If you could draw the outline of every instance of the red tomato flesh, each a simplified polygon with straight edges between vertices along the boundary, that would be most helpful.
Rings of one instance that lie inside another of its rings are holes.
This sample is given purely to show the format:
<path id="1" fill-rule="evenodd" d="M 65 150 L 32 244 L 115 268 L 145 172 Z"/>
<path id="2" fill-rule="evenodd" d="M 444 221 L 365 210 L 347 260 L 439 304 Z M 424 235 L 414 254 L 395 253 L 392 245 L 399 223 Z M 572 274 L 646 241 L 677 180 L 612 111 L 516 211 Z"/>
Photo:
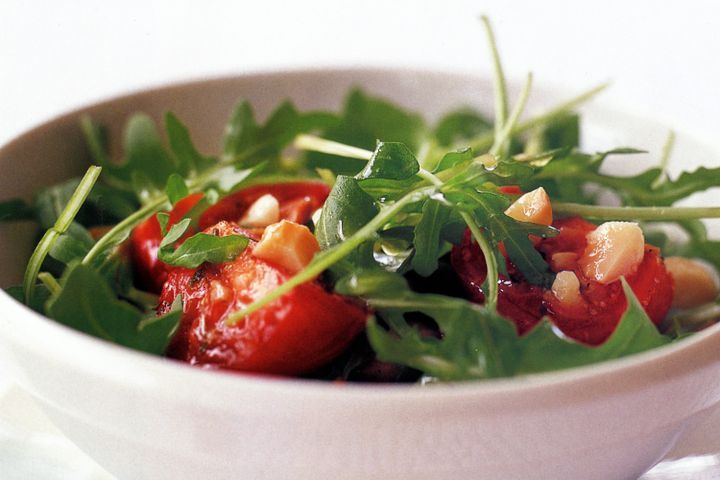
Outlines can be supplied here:
<path id="1" fill-rule="evenodd" d="M 157 217 L 153 215 L 135 228 L 130 237 L 130 255 L 136 284 L 144 290 L 156 293 L 160 292 L 171 268 L 157 258 L 159 246 L 163 237 Z M 180 221 L 203 197 L 202 192 L 190 195 L 179 201 L 169 213 L 168 228 Z M 190 236 L 195 232 L 187 231 L 183 238 Z"/>
<path id="2" fill-rule="evenodd" d="M 221 264 L 204 264 L 196 269 L 176 268 L 170 272 L 160 297 L 159 314 L 167 312 L 176 296 L 182 295 L 184 310 L 180 326 L 167 352 L 169 356 L 198 365 L 269 374 L 296 375 L 311 371 L 327 363 L 345 350 L 354 338 L 364 330 L 367 315 L 364 308 L 339 295 L 327 292 L 317 280 L 300 285 L 284 296 L 231 326 L 225 325 L 225 318 L 231 313 L 239 310 L 265 295 L 289 279 L 293 275 L 284 269 L 254 257 L 252 251 L 256 242 L 252 239 L 248 248 L 233 261 Z M 239 226 L 228 222 L 222 222 L 205 231 L 216 235 L 247 234 Z"/>
<path id="3" fill-rule="evenodd" d="M 515 323 L 518 333 L 522 335 L 535 326 L 544 315 L 548 315 L 563 333 L 576 340 L 592 345 L 602 344 L 615 329 L 628 305 L 620 281 L 604 285 L 586 277 L 576 261 L 588 249 L 586 235 L 597 227 L 579 217 L 556 220 L 552 225 L 561 231 L 556 237 L 539 240 L 535 247 L 549 260 L 555 253 L 571 253 L 560 268 L 553 266 L 553 262 L 549 262 L 553 271 L 572 270 L 580 281 L 581 302 L 570 305 L 559 302 L 552 292 L 526 282 L 511 262 L 507 261 L 508 277 L 502 275 L 499 283 L 498 312 Z M 625 278 L 651 320 L 657 325 L 662 321 L 670 308 L 674 288 L 672 279 L 666 270 L 658 249 L 646 244 L 644 258 L 635 272 Z M 484 303 L 483 283 L 487 274 L 485 260 L 478 246 L 472 239 L 470 232 L 466 231 L 461 244 L 453 248 L 451 255 L 452 264 L 471 299 L 478 303 Z"/>
<path id="4" fill-rule="evenodd" d="M 280 218 L 302 224 L 308 221 L 315 210 L 321 208 L 331 189 L 326 183 L 318 181 L 295 181 L 283 183 L 252 186 L 227 196 L 203 212 L 199 220 L 200 229 L 206 229 L 224 220 L 231 221 L 238 221 L 252 204 L 264 194 L 272 194 L 280 203 Z M 157 259 L 157 251 L 163 237 L 156 216 L 152 216 L 135 228 L 130 239 L 130 253 L 136 283 L 140 288 L 159 294 L 171 268 Z M 197 193 L 180 200 L 169 214 L 168 228 L 182 219 L 202 198 L 203 194 Z M 197 232 L 188 231 L 181 241 Z"/>

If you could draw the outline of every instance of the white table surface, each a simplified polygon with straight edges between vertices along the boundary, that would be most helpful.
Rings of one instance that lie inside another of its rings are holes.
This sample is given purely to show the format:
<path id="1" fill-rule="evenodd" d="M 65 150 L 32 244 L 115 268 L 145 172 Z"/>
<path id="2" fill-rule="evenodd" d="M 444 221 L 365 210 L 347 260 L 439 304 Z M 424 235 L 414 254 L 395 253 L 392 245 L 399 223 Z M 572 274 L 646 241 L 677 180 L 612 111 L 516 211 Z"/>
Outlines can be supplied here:
<path id="1" fill-rule="evenodd" d="M 0 15 L 0 145 L 30 127 L 64 111 L 109 96 L 174 80 L 221 75 L 279 66 L 328 65 L 407 65 L 489 72 L 488 51 L 477 17 L 481 12 L 492 16 L 508 76 L 517 77 L 532 69 L 537 83 L 566 86 L 574 92 L 610 78 L 614 84 L 603 101 L 662 119 L 666 124 L 687 130 L 720 147 L 720 117 L 718 113 L 720 76 L 720 3 L 709 1 L 635 2 L 521 1 L 300 1 L 128 1 L 118 2 L 1 0 Z M 51 426 L 26 395 L 13 386 L 6 369 L 0 363 L 0 464 L 5 467 L 3 478 L 68 478 L 97 479 L 110 478 Z M 675 450 L 673 457 L 706 454 L 681 463 L 664 463 L 643 478 L 652 479 L 720 478 L 716 453 L 720 451 L 720 412 L 713 421 Z"/>

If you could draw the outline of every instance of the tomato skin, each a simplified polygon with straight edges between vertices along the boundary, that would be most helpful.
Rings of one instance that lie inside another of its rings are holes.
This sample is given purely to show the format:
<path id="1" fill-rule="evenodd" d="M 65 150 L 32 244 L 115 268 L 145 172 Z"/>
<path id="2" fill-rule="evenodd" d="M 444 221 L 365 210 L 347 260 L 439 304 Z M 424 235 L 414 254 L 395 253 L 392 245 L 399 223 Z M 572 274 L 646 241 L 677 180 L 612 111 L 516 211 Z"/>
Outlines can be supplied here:
<path id="1" fill-rule="evenodd" d="M 544 313 L 543 301 L 544 293 L 542 288 L 523 282 L 517 282 L 501 274 L 498 284 L 498 299 L 497 308 L 499 313 L 505 317 L 513 320 L 520 335 L 524 334 L 536 325 Z M 487 274 L 486 262 L 478 244 L 474 242 L 470 231 L 466 230 L 460 245 L 453 248 L 451 252 L 451 264 L 458 275 L 472 301 L 476 303 L 484 303 L 485 297 L 482 286 Z M 508 262 L 508 272 L 512 277 L 516 272 L 515 266 Z M 504 256 L 504 249 L 501 249 Z"/>
<path id="2" fill-rule="evenodd" d="M 160 292 L 169 272 L 173 268 L 158 260 L 157 253 L 163 235 L 157 217 L 153 215 L 135 228 L 130 237 L 130 255 L 136 284 L 142 289 L 156 293 Z M 169 213 L 168 228 L 183 218 L 203 197 L 203 193 L 196 193 L 181 199 Z M 183 238 L 190 236 L 194 232 L 188 231 Z"/>
<path id="3" fill-rule="evenodd" d="M 622 315 L 627 308 L 627 301 L 620 281 L 605 285 L 587 280 L 579 267 L 574 270 L 576 275 L 585 286 L 582 294 L 583 300 L 579 305 L 564 305 L 552 294 L 546 295 L 547 311 L 557 326 L 567 335 L 579 341 L 593 345 L 601 344 L 610 336 L 617 326 Z M 656 247 L 646 245 L 644 257 L 636 272 L 627 276 L 626 280 L 653 323 L 657 325 L 661 322 L 669 310 L 672 302 L 673 290 L 673 282 L 663 263 Z"/>
<path id="4" fill-rule="evenodd" d="M 508 185 L 504 186 L 500 186 L 498 189 L 499 192 L 508 195 L 518 196 L 523 194 L 524 193 L 521 188 L 517 185 Z"/>
<path id="5" fill-rule="evenodd" d="M 292 276 L 290 272 L 254 257 L 252 251 L 256 242 L 252 240 L 247 249 L 233 261 L 221 264 L 204 264 L 196 269 L 177 268 L 171 271 L 160 298 L 159 315 L 168 311 L 175 297 L 181 295 L 185 305 L 180 327 L 167 352 L 169 356 L 197 365 L 268 374 L 297 375 L 311 371 L 327 363 L 346 349 L 356 336 L 364 330 L 367 316 L 365 309 L 346 298 L 326 291 L 320 283 L 313 281 L 300 285 L 287 294 L 232 326 L 227 326 L 224 320 L 232 312 L 242 309 L 286 281 Z M 236 225 L 222 222 L 211 229 L 216 234 L 246 233 Z"/>
<path id="6" fill-rule="evenodd" d="M 240 219 L 247 209 L 261 196 L 269 193 L 276 197 L 280 204 L 280 218 L 302 224 L 307 222 L 315 210 L 321 208 L 331 189 L 326 183 L 318 181 L 295 181 L 282 183 L 252 186 L 229 195 L 203 212 L 198 222 L 200 229 L 205 229 L 223 220 L 236 221 Z M 130 252 L 136 284 L 142 289 L 155 293 L 160 292 L 171 268 L 158 260 L 157 253 L 162 236 L 156 216 L 152 216 L 134 229 L 130 239 Z M 192 194 L 178 202 L 170 213 L 168 227 L 182 219 L 203 197 L 202 193 Z M 180 242 L 196 232 L 189 230 Z"/>
<path id="7" fill-rule="evenodd" d="M 524 282 L 522 277 L 512 263 L 507 261 L 509 278 L 501 276 L 498 287 L 498 312 L 515 323 L 517 331 L 521 335 L 529 331 L 545 314 L 568 336 L 578 341 L 592 345 L 600 345 L 612 334 L 627 307 L 627 303 L 620 280 L 604 285 L 586 277 L 577 262 L 588 247 L 586 237 L 597 226 L 577 217 L 556 220 L 552 225 L 561 231 L 557 236 L 539 241 L 535 247 L 548 259 L 555 253 L 573 253 L 576 259 L 567 263 L 580 281 L 581 289 L 581 301 L 577 304 L 568 305 L 560 302 L 551 291 Z M 674 287 L 672 279 L 666 270 L 658 249 L 650 245 L 646 245 L 643 259 L 636 271 L 625 278 L 651 320 L 658 326 L 670 309 Z M 471 300 L 480 303 L 484 302 L 482 284 L 486 276 L 485 260 L 478 246 L 472 239 L 470 232 L 466 231 L 462 243 L 454 247 L 451 254 L 451 261 Z M 567 265 L 555 272 L 568 269 Z"/>
<path id="8" fill-rule="evenodd" d="M 275 184 L 259 184 L 238 191 L 222 199 L 217 203 L 206 210 L 201 216 L 199 222 L 200 227 L 204 229 L 216 224 L 221 221 L 238 221 L 249 207 L 259 198 L 266 194 L 272 194 L 280 203 L 280 219 L 286 220 L 301 224 L 308 222 L 315 210 L 321 208 L 330 192 L 330 188 L 326 183 L 319 181 L 295 181 Z"/>

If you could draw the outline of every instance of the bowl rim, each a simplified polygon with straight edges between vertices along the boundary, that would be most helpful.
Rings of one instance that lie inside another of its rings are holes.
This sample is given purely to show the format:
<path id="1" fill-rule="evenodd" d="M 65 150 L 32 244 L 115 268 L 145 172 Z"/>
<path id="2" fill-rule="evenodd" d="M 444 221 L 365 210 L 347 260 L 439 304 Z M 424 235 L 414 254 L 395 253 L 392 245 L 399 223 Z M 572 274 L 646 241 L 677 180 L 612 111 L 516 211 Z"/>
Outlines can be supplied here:
<path id="1" fill-rule="evenodd" d="M 501 395 L 551 387 L 565 387 L 592 382 L 606 382 L 609 378 L 629 373 L 652 372 L 661 360 L 673 362 L 682 358 L 689 358 L 705 350 L 720 347 L 720 322 L 679 341 L 626 357 L 568 369 L 522 375 L 514 377 L 434 384 L 429 388 L 419 388 L 418 384 L 401 384 L 343 383 L 341 388 L 334 382 L 309 379 L 266 376 L 219 370 L 208 373 L 201 368 L 163 357 L 143 353 L 96 338 L 60 324 L 32 310 L 1 290 L 0 295 L 0 309 L 14 311 L 15 317 L 25 317 L 23 327 L 40 339 L 20 346 L 65 362 L 73 361 L 75 367 L 93 370 L 92 362 L 81 362 L 63 355 L 69 350 L 83 349 L 106 356 L 109 361 L 126 359 L 136 369 L 155 372 L 160 376 L 164 373 L 183 376 L 190 384 L 200 382 L 251 388 L 279 393 L 301 393 L 315 396 L 330 394 L 338 398 L 395 398 L 407 400 L 434 399 L 438 397 Z M 478 70 L 464 70 L 449 72 L 424 67 L 371 65 L 331 66 L 320 65 L 261 68 L 238 73 L 176 81 L 120 93 L 95 101 L 88 102 L 65 113 L 61 113 L 22 132 L 0 146 L 0 154 L 46 131 L 77 118 L 89 110 L 104 109 L 129 100 L 178 90 L 195 89 L 240 80 L 254 80 L 281 75 L 417 75 L 429 75 L 460 79 L 473 77 L 482 82 L 489 80 Z M 609 106 L 598 109 L 646 121 L 651 125 L 659 122 Z M 5 322 L 0 322 L 0 336 L 11 342 L 20 340 Z M 552 85 L 546 85 L 535 90 L 541 92 L 556 92 Z M 48 335 L 37 335 L 38 329 L 50 331 Z M 720 364 L 720 356 L 707 362 Z M 695 141 L 695 137 L 680 130 L 683 135 Z"/>

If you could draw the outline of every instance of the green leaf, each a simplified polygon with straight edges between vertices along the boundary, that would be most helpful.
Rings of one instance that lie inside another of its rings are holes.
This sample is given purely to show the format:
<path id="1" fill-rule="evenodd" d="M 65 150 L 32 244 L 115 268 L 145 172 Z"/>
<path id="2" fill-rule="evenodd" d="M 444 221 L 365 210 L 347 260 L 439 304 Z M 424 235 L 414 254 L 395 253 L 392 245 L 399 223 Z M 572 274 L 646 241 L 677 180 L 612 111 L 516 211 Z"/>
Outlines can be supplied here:
<path id="1" fill-rule="evenodd" d="M 558 117 L 551 122 L 543 126 L 542 133 L 542 145 L 539 151 L 544 151 L 559 148 L 568 148 L 579 147 L 580 143 L 580 116 L 574 113 L 568 113 Z"/>
<path id="2" fill-rule="evenodd" d="M 373 219 L 379 211 L 373 200 L 358 184 L 357 180 L 351 177 L 341 175 L 337 177 L 336 182 L 324 205 L 315 233 L 321 248 L 325 250 L 343 241 L 356 232 L 368 222 Z"/>
<path id="3" fill-rule="evenodd" d="M 359 90 L 353 90 L 346 98 L 344 109 L 339 121 L 333 126 L 322 131 L 321 137 L 369 150 L 375 149 L 377 139 L 388 142 L 398 142 L 406 144 L 412 151 L 416 151 L 427 132 L 424 121 L 418 114 L 406 111 L 386 100 L 369 96 Z M 360 162 L 342 157 L 316 152 L 310 152 L 307 157 L 309 167 L 330 169 L 337 174 L 355 175 L 364 165 Z"/>
<path id="4" fill-rule="evenodd" d="M 405 144 L 394 142 L 381 142 L 379 141 L 370 160 L 362 171 L 356 176 L 360 179 L 377 178 L 396 180 L 404 180 L 413 176 L 418 173 L 420 167 L 413 153 Z"/>
<path id="5" fill-rule="evenodd" d="M 107 145 L 107 131 L 104 127 L 93 122 L 90 116 L 86 114 L 80 118 L 80 125 L 89 151 L 94 162 L 103 167 L 110 167 L 111 163 L 109 157 Z"/>
<path id="6" fill-rule="evenodd" d="M 42 229 L 46 229 L 53 226 L 80 183 L 80 178 L 74 178 L 45 189 L 38 193 L 35 198 L 33 203 L 33 207 L 36 213 L 36 217 Z M 83 217 L 83 208 L 81 210 L 79 219 Z"/>
<path id="7" fill-rule="evenodd" d="M 254 113 L 251 105 L 247 101 L 243 100 L 236 105 L 231 115 L 231 118 L 226 128 L 223 141 L 223 156 L 233 158 L 238 157 L 252 145 L 256 142 L 257 133 L 259 128 L 255 120 Z"/>
<path id="8" fill-rule="evenodd" d="M 471 148 L 467 148 L 460 150 L 446 153 L 441 159 L 433 170 L 433 173 L 437 173 L 451 168 L 463 163 L 471 161 L 474 157 L 474 154 Z"/>
<path id="9" fill-rule="evenodd" d="M 248 238 L 242 235 L 217 236 L 204 233 L 198 233 L 186 239 L 177 249 L 173 249 L 173 245 L 183 236 L 191 222 L 190 218 L 185 218 L 171 227 L 160 244 L 158 252 L 158 259 L 169 265 L 190 268 L 195 268 L 206 262 L 213 263 L 224 263 L 234 259 L 248 246 Z"/>
<path id="10" fill-rule="evenodd" d="M 631 148 L 618 148 L 593 155 L 573 153 L 564 158 L 554 159 L 532 179 L 533 186 L 547 186 L 547 190 L 554 200 L 577 202 L 583 195 L 580 189 L 586 183 L 599 185 L 615 191 L 626 205 L 647 206 L 668 206 L 694 193 L 720 186 L 720 167 L 716 168 L 701 167 L 691 172 L 683 172 L 677 179 L 657 182 L 664 174 L 662 168 L 652 168 L 633 176 L 615 176 L 601 173 L 600 168 L 607 156 L 617 154 L 636 154 L 645 152 Z"/>
<path id="11" fill-rule="evenodd" d="M 33 220 L 35 217 L 34 211 L 31 206 L 21 199 L 12 199 L 0 202 L 0 222 L 6 222 L 24 220 Z"/>
<path id="12" fill-rule="evenodd" d="M 153 120 L 146 114 L 138 113 L 131 116 L 126 126 L 124 134 L 124 146 L 126 158 L 126 162 L 121 166 L 111 170 L 113 174 L 131 182 L 134 176 L 139 174 L 158 190 L 162 190 L 165 186 L 167 179 L 177 168 L 173 159 L 165 150 Z"/>
<path id="13" fill-rule="evenodd" d="M 199 153 L 193 143 L 188 129 L 176 115 L 170 111 L 165 114 L 165 127 L 169 143 L 170 149 L 178 166 L 178 172 L 185 176 L 193 172 L 201 172 L 215 164 L 216 160 L 211 157 L 206 157 Z"/>
<path id="14" fill-rule="evenodd" d="M 562 335 L 546 319 L 523 337 L 518 336 L 512 323 L 482 307 L 461 299 L 431 294 L 418 294 L 409 290 L 401 277 L 384 272 L 357 272 L 342 279 L 336 284 L 336 290 L 341 294 L 363 296 L 388 328 L 374 318 L 369 322 L 367 332 L 371 345 L 380 359 L 416 368 L 441 380 L 465 380 L 509 376 L 574 367 L 622 357 L 667 344 L 671 339 L 660 334 L 647 316 L 627 283 L 623 283 L 628 302 L 628 307 L 615 331 L 606 342 L 597 347 L 580 344 Z M 430 317 L 437 323 L 441 333 L 440 337 L 424 335 L 409 322 L 417 312 Z"/>
<path id="15" fill-rule="evenodd" d="M 51 257 L 63 263 L 68 264 L 75 260 L 82 259 L 93 246 L 94 241 L 87 231 L 82 226 L 75 222 L 73 222 L 65 233 L 59 235 L 50 249 L 49 254 Z"/>
<path id="16" fill-rule="evenodd" d="M 380 201 L 395 200 L 405 195 L 412 190 L 418 185 L 418 180 L 415 176 L 404 180 L 396 180 L 381 178 L 370 178 L 357 181 L 358 185 L 368 194 L 375 199 Z"/>
<path id="17" fill-rule="evenodd" d="M 294 140 L 297 135 L 301 133 L 310 132 L 331 127 L 337 124 L 339 118 L 335 114 L 324 112 L 298 112 L 292 102 L 285 100 L 272 113 L 258 133 L 258 143 L 264 146 L 255 154 L 259 157 L 266 158 L 279 157 L 283 149 Z"/>
<path id="18" fill-rule="evenodd" d="M 175 206 L 178 202 L 190 194 L 189 190 L 182 176 L 176 173 L 174 173 L 168 177 L 165 189 L 165 192 L 172 205 Z"/>
<path id="19" fill-rule="evenodd" d="M 441 237 L 442 228 L 444 227 L 450 216 L 450 208 L 437 200 L 429 199 L 423 206 L 421 219 L 414 228 L 414 241 L 415 253 L 412 259 L 412 267 L 419 274 L 423 276 L 428 276 L 434 272 L 438 266 L 438 258 L 442 251 L 443 243 Z"/>
<path id="20" fill-rule="evenodd" d="M 143 313 L 125 301 L 118 300 L 103 276 L 87 265 L 75 264 L 67 269 L 61 280 L 62 290 L 51 298 L 47 305 L 47 315 L 67 326 L 102 339 L 132 348 L 159 355 L 163 353 L 180 320 L 181 312 L 176 310 L 152 323 L 150 327 L 140 323 L 145 319 Z"/>
<path id="21" fill-rule="evenodd" d="M 308 132 L 330 127 L 337 123 L 337 115 L 323 112 L 315 112 L 299 113 L 290 101 L 283 102 L 271 114 L 264 125 L 260 126 L 255 120 L 253 110 L 247 102 L 241 101 L 236 108 L 226 131 L 224 142 L 224 157 L 235 160 L 236 166 L 243 168 L 255 165 L 263 161 L 269 161 L 279 168 L 284 168 L 280 161 L 281 152 L 299 133 Z"/>
<path id="22" fill-rule="evenodd" d="M 159 246 L 160 249 L 171 246 L 180 239 L 187 230 L 192 220 L 188 218 L 184 218 L 170 227 L 170 229 L 167 233 L 163 238 Z M 167 227 L 167 222 L 165 222 L 165 227 Z"/>
<path id="23" fill-rule="evenodd" d="M 182 306 L 181 297 L 178 295 L 173 303 L 170 311 L 160 316 L 153 314 L 147 315 L 141 319 L 137 326 L 138 334 L 134 342 L 130 346 L 135 349 L 146 352 L 160 355 L 164 353 L 178 326 L 182 316 Z"/>
<path id="24" fill-rule="evenodd" d="M 33 310 L 41 314 L 45 314 L 45 305 L 50 297 L 50 292 L 46 286 L 42 284 L 35 285 L 35 287 L 29 300 L 25 305 Z M 16 285 L 5 289 L 5 292 L 18 302 L 25 303 L 24 293 L 22 285 Z"/>
<path id="25" fill-rule="evenodd" d="M 434 130 L 434 134 L 439 145 L 443 147 L 450 147 L 454 145 L 474 138 L 482 133 L 493 130 L 493 126 L 492 122 L 479 112 L 475 110 L 465 107 L 448 113 L 439 121 Z"/>
<path id="26" fill-rule="evenodd" d="M 103 172 L 100 177 L 100 181 L 96 183 L 92 190 L 88 196 L 86 203 L 79 214 L 79 221 L 85 225 L 105 225 L 117 223 L 129 216 L 139 208 L 139 204 L 136 197 L 132 192 L 111 187 L 103 183 L 106 174 Z"/>
<path id="27" fill-rule="evenodd" d="M 169 213 L 163 212 L 157 212 L 156 217 L 160 226 L 161 231 L 164 236 L 167 234 L 167 228 L 170 216 Z"/>

